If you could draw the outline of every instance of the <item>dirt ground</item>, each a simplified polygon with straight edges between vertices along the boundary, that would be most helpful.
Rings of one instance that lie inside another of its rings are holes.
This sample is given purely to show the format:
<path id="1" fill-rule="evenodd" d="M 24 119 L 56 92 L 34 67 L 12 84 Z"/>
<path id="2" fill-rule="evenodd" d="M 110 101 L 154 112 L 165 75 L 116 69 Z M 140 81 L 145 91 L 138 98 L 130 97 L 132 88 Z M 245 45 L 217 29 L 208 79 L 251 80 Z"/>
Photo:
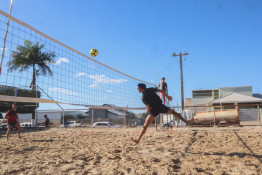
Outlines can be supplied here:
<path id="1" fill-rule="evenodd" d="M 139 144 L 135 145 L 129 138 L 138 136 L 142 128 L 123 128 L 109 129 L 87 128 L 53 128 L 43 131 L 22 133 L 22 139 L 18 139 L 16 134 L 13 132 L 7 142 L 4 134 L 0 135 L 0 174 L 36 175 L 55 174 L 143 174 L 151 174 L 155 175 L 159 174 L 217 174 L 221 175 L 232 174 L 241 174 L 245 175 L 254 174 L 262 174 L 262 127 L 249 127 L 245 128 L 235 127 L 233 128 L 174 128 L 168 131 L 157 131 L 153 128 L 149 128 Z"/>

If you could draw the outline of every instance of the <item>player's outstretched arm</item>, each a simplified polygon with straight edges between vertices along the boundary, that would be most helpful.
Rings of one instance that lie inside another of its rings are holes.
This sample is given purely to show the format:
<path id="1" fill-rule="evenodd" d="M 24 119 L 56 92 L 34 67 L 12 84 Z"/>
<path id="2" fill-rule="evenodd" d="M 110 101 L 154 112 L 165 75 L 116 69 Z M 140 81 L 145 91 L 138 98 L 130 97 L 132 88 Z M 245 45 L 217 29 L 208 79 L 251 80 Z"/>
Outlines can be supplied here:
<path id="1" fill-rule="evenodd" d="M 4 116 L 6 117 L 3 117 L 2 121 L 0 122 L 0 126 L 2 124 L 7 117 L 7 115 Z"/>
<path id="2" fill-rule="evenodd" d="M 166 96 L 169 101 L 172 101 L 173 97 L 168 95 L 166 92 L 160 89 L 158 89 L 157 92 L 159 92 Z"/>

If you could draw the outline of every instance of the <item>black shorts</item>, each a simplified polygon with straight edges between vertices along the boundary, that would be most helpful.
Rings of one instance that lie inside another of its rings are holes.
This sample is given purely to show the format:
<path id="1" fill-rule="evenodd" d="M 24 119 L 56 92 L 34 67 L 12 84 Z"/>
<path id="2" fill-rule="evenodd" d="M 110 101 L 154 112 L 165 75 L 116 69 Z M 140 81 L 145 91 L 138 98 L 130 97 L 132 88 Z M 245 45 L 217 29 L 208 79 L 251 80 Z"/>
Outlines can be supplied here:
<path id="1" fill-rule="evenodd" d="M 170 108 L 162 104 L 158 106 L 159 107 L 153 108 L 151 109 L 149 113 L 151 115 L 154 117 L 156 117 L 161 113 L 167 113 L 168 112 Z"/>
<path id="2" fill-rule="evenodd" d="M 15 126 L 17 124 L 15 123 L 19 123 L 16 121 L 14 122 L 8 122 L 8 126 L 9 125 Z"/>

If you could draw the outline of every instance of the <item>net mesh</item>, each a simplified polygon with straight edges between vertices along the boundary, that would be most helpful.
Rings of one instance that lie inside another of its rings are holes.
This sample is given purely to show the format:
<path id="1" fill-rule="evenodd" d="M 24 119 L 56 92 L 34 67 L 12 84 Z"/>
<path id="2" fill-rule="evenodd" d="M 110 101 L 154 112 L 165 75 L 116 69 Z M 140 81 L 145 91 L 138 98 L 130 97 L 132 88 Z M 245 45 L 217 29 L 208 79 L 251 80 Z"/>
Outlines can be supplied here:
<path id="1" fill-rule="evenodd" d="M 54 76 L 44 75 L 39 75 L 36 79 L 36 85 L 40 87 L 46 94 L 42 93 L 41 98 L 49 99 L 49 95 L 53 100 L 70 104 L 85 105 L 93 105 L 100 106 L 106 104 L 122 107 L 144 107 L 140 99 L 142 95 L 137 92 L 137 84 L 143 81 L 130 76 L 116 70 L 93 59 L 77 51 L 42 33 L 28 25 L 16 19 L 1 11 L 0 12 L 0 47 L 1 56 L 3 51 L 3 46 L 7 25 L 8 17 L 10 19 L 5 48 L 5 53 L 3 58 L 1 75 L 0 76 L 0 85 L 4 86 L 21 88 L 26 89 L 30 89 L 29 87 L 32 82 L 33 68 L 31 67 L 25 71 L 18 72 L 18 70 L 12 71 L 8 71 L 8 67 L 7 63 L 12 59 L 12 53 L 17 50 L 17 46 L 23 46 L 26 39 L 34 44 L 38 43 L 44 45 L 42 52 L 50 53 L 52 52 L 56 55 L 54 59 L 56 63 L 48 64 Z M 151 85 L 150 83 L 144 82 L 145 83 Z"/>

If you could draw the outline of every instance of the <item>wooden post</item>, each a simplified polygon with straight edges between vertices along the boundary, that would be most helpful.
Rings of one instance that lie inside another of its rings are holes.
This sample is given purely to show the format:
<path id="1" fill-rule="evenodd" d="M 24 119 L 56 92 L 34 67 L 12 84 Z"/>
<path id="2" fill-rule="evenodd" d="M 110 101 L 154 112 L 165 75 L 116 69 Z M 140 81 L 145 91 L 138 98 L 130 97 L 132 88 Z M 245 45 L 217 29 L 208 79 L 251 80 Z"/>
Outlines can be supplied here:
<path id="1" fill-rule="evenodd" d="M 169 125 L 170 123 L 169 118 L 169 114 L 166 114 L 167 124 L 167 130 L 169 130 Z"/>
<path id="2" fill-rule="evenodd" d="M 235 105 L 235 109 L 238 109 L 238 103 L 236 102 L 233 104 Z"/>
<path id="3" fill-rule="evenodd" d="M 163 123 L 163 115 L 161 113 L 159 117 L 160 117 L 160 129 L 162 129 Z"/>
<path id="4" fill-rule="evenodd" d="M 94 123 L 94 110 L 92 108 L 92 126 Z"/>
<path id="5" fill-rule="evenodd" d="M 172 113 L 173 119 L 173 125 L 171 127 L 171 131 L 173 127 L 173 126 L 175 123 L 174 119 L 175 119 L 174 115 Z M 173 109 L 175 112 L 174 108 Z"/>
<path id="6" fill-rule="evenodd" d="M 214 117 L 214 126 L 216 126 L 216 120 L 215 111 L 215 107 L 213 107 Z"/>
<path id="7" fill-rule="evenodd" d="M 261 118 L 262 110 L 261 107 L 259 112 L 260 114 L 260 126 L 261 124 L 262 119 Z"/>
<path id="8" fill-rule="evenodd" d="M 159 115 L 156 117 L 155 118 L 155 128 L 157 132 L 157 124 L 156 120 Z M 161 114 L 160 113 L 160 115 L 161 115 Z"/>
<path id="9" fill-rule="evenodd" d="M 259 105 L 257 105 L 258 113 L 259 126 L 260 124 L 261 126 L 261 121 L 260 110 Z"/>
<path id="10" fill-rule="evenodd" d="M 126 126 L 126 111 L 124 109 L 124 126 Z"/>
<path id="11" fill-rule="evenodd" d="M 182 53 L 180 53 L 180 71 L 181 85 L 181 100 L 182 112 L 184 109 L 184 92 L 183 81 L 183 77 L 182 62 Z"/>

